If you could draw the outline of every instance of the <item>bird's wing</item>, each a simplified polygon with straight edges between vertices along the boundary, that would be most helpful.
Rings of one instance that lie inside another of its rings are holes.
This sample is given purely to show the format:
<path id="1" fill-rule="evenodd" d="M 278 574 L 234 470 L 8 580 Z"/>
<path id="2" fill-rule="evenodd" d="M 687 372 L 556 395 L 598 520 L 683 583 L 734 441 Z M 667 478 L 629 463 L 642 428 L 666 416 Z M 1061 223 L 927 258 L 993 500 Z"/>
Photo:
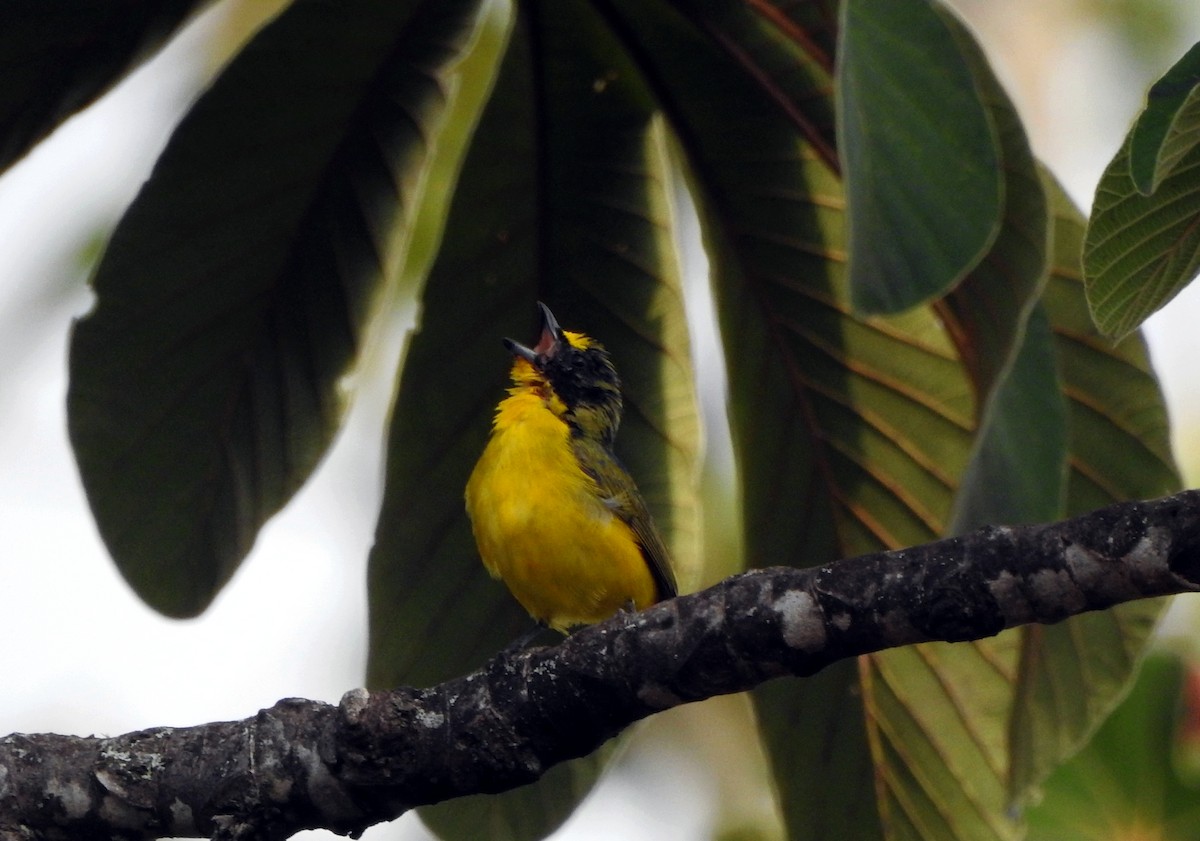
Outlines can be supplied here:
<path id="1" fill-rule="evenodd" d="M 581 437 L 576 437 L 573 442 L 576 457 L 585 471 L 596 483 L 603 501 L 616 515 L 632 529 L 658 589 L 660 599 L 672 598 L 679 594 L 668 551 L 643 499 L 632 478 L 618 460 L 603 444 Z"/>

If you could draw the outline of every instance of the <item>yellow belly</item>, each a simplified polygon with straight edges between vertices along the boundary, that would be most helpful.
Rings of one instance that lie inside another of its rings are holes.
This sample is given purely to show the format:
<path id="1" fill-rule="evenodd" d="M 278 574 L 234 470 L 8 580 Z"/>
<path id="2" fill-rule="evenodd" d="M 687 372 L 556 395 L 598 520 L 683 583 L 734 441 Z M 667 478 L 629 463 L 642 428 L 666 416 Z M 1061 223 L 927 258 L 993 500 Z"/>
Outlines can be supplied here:
<path id="1" fill-rule="evenodd" d="M 500 406 L 493 434 L 466 487 L 466 504 L 481 557 L 488 572 L 504 581 L 513 595 L 534 618 L 562 631 L 572 626 L 600 622 L 631 602 L 639 610 L 655 602 L 655 584 L 631 529 L 606 506 L 589 477 L 579 469 L 570 447 L 569 428 L 534 395 L 520 394 L 507 398 Z"/>

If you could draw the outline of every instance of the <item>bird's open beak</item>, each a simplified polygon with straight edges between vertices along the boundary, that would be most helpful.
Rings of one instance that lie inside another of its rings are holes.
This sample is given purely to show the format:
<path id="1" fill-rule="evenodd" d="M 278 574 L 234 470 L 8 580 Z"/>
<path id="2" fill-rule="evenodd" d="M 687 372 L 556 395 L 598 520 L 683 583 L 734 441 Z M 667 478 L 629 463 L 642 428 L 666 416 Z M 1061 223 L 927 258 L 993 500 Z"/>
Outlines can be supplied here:
<path id="1" fill-rule="evenodd" d="M 551 311 L 544 303 L 538 302 L 542 317 L 542 329 L 538 342 L 532 348 L 506 337 L 503 341 L 506 348 L 515 355 L 524 358 L 536 367 L 540 367 L 538 362 L 539 358 L 543 360 L 553 357 L 563 340 L 562 329 Z"/>

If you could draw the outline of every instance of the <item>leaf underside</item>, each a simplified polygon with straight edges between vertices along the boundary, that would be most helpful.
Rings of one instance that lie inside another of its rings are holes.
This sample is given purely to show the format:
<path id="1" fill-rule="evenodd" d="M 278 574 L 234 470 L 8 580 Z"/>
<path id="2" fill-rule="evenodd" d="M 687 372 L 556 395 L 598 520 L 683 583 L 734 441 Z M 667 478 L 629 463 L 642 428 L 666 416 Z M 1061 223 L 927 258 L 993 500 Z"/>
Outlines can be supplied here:
<path id="1" fill-rule="evenodd" d="M 462 47 L 477 9 L 476 0 L 358 2 L 355 13 L 301 0 L 264 28 L 197 102 L 176 131 L 148 181 L 117 227 L 94 277 L 96 308 L 75 327 L 71 343 L 68 407 L 71 440 L 96 523 L 121 572 L 144 600 L 168 616 L 191 616 L 204 609 L 247 554 L 262 524 L 285 503 L 312 471 L 339 424 L 346 404 L 338 382 L 350 370 L 383 283 L 390 248 L 418 189 L 428 142 L 444 104 L 443 75 Z M 264 109 L 264 103 L 281 101 L 293 107 Z"/>
<path id="2" fill-rule="evenodd" d="M 1083 245 L 1083 266 L 1088 298 L 1095 321 L 1106 334 L 1119 340 L 1177 295 L 1200 272 L 1200 193 L 1196 176 L 1200 160 L 1200 48 L 1195 48 L 1155 86 L 1162 93 L 1172 91 L 1172 96 L 1157 98 L 1151 90 L 1152 100 L 1099 180 Z M 1164 100 L 1173 104 L 1164 110 Z"/>

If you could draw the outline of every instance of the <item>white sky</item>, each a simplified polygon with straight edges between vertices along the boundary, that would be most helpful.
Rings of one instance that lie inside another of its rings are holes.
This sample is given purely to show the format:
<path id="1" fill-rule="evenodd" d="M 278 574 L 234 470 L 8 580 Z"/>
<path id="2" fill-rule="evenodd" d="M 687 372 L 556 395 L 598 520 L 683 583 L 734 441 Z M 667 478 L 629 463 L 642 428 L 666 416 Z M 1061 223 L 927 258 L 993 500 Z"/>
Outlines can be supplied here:
<path id="1" fill-rule="evenodd" d="M 73 120 L 0 180 L 0 434 L 0 532 L 5 539 L 0 607 L 0 673 L 9 677 L 0 699 L 0 733 L 46 731 L 112 734 L 154 725 L 184 725 L 247 716 L 285 696 L 299 696 L 332 701 L 361 682 L 365 652 L 365 561 L 378 499 L 385 389 L 359 400 L 349 428 L 314 480 L 266 530 L 240 573 L 203 618 L 185 623 L 163 619 L 144 607 L 118 578 L 97 537 L 77 479 L 65 432 L 65 357 L 70 320 L 89 307 L 72 255 L 63 255 L 63 243 L 83 243 L 131 198 L 191 94 L 190 61 L 214 21 L 210 13 L 169 51 L 88 112 Z M 1035 129 L 1035 146 L 1084 205 L 1151 79 L 1125 80 L 1102 35 L 1093 32 L 1059 40 L 1061 63 L 1051 68 L 1044 94 L 1056 107 L 1020 106 L 1054 114 L 1054 124 Z M 705 835 L 717 786 L 709 772 L 692 758 L 665 754 L 644 745 L 627 755 L 627 773 L 611 777 L 560 834 L 561 838 L 691 839 Z M 1152 319 L 1154 353 L 1178 419 L 1194 423 L 1200 404 L 1191 378 L 1200 350 L 1200 292 L 1190 292 Z M 423 837 L 409 819 L 372 831 L 368 838 Z M 1180 41 L 1200 40 L 1200 24 Z"/>

